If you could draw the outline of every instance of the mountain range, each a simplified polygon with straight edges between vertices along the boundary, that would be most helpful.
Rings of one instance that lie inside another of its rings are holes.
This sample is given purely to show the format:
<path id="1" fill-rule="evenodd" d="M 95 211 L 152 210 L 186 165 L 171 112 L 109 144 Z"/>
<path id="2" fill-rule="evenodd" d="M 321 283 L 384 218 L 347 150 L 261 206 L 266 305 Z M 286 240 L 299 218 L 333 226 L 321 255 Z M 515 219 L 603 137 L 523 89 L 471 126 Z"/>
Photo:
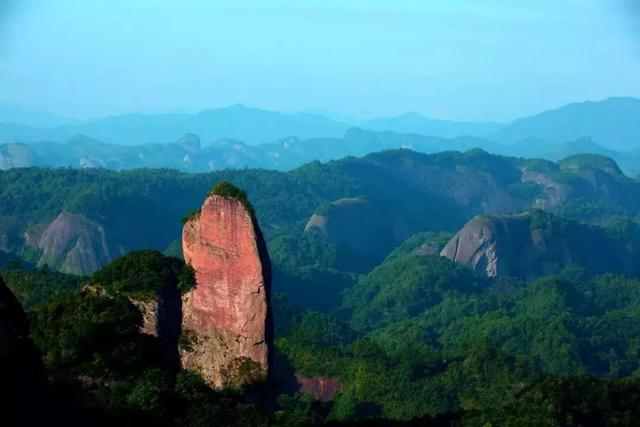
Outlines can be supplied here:
<path id="1" fill-rule="evenodd" d="M 0 169 L 37 166 L 50 167 L 102 168 L 116 170 L 124 170 L 145 167 L 171 168 L 187 172 L 205 172 L 230 168 L 254 167 L 281 170 L 290 170 L 312 161 L 329 161 L 348 156 L 362 156 L 372 152 L 392 149 L 407 148 L 424 153 L 433 153 L 452 150 L 464 151 L 474 148 L 480 148 L 490 153 L 529 158 L 541 158 L 556 161 L 578 153 L 598 154 L 614 159 L 626 175 L 633 176 L 640 174 L 640 151 L 618 151 L 604 148 L 588 137 L 561 143 L 551 143 L 536 139 L 527 139 L 514 144 L 504 144 L 478 137 L 441 138 L 414 134 L 404 134 L 385 131 L 379 132 L 357 128 L 350 128 L 340 137 L 332 137 L 301 139 L 292 136 L 272 143 L 252 145 L 236 140 L 224 139 L 205 145 L 196 134 L 186 134 L 168 144 L 121 145 L 104 143 L 83 135 L 75 135 L 63 143 L 52 142 L 16 143 L 0 144 Z"/>
<path id="2" fill-rule="evenodd" d="M 292 422 L 259 425 L 317 425 L 327 417 L 337 420 L 365 419 L 361 425 L 389 425 L 388 420 L 415 420 L 403 425 L 451 425 L 454 416 L 472 420 L 454 425 L 567 425 L 564 407 L 584 408 L 584 421 L 594 418 L 591 408 L 602 408 L 611 420 L 624 413 L 629 426 L 637 425 L 640 318 L 640 181 L 625 176 L 614 160 L 598 154 L 577 154 L 557 162 L 495 155 L 474 147 L 466 152 L 450 151 L 426 154 L 402 148 L 321 163 L 315 161 L 290 171 L 238 168 L 196 174 L 167 169 L 108 170 L 101 168 L 13 168 L 0 172 L 0 330 L 9 340 L 0 352 L 1 366 L 18 375 L 16 381 L 0 384 L 24 402 L 48 402 L 63 413 L 76 414 L 51 397 L 79 396 L 87 406 L 125 414 L 128 407 L 160 426 L 152 414 L 169 414 L 180 425 L 212 425 L 218 421 L 196 422 L 175 417 L 227 412 L 240 425 L 254 425 L 260 411 L 243 409 L 246 419 L 233 412 L 233 402 L 214 391 L 210 400 L 223 406 L 208 406 L 204 394 L 219 377 L 227 388 L 230 371 L 249 379 L 261 373 L 253 363 L 216 363 L 233 358 L 249 335 L 249 360 L 266 360 L 254 351 L 256 345 L 273 349 L 273 356 L 266 359 L 275 379 L 267 385 L 278 397 L 277 421 L 291 412 Z M 52 384 L 51 393 L 37 399 L 38 378 L 30 382 L 25 374 L 43 372 L 16 339 L 24 336 Z M 226 335 L 206 335 L 210 325 L 233 325 L 235 316 L 246 316 L 240 337 L 225 344 Z M 409 135 L 357 130 L 348 138 L 413 138 Z M 172 144 L 193 152 L 201 146 L 192 134 Z M 182 368 L 175 376 L 161 370 L 164 365 L 193 369 L 210 377 L 189 376 Z M 27 318 L 16 300 L 27 307 L 30 330 L 10 328 Z M 249 224 L 261 224 L 267 251 L 258 241 Z M 266 318 L 265 328 L 246 327 L 252 320 Z M 431 416 L 446 420 L 444 424 L 417 419 Z M 268 303 L 260 311 L 248 296 Z M 169 363 L 177 348 L 181 364 Z M 52 411 L 30 411 L 50 418 Z M 512 413 L 521 414 L 522 422 L 513 422 Z M 268 313 L 273 310 L 273 336 Z M 615 425 L 598 419 L 594 425 Z M 388 419 L 373 424 L 370 417 Z"/>
<path id="3" fill-rule="evenodd" d="M 285 113 L 235 105 L 224 108 L 204 110 L 196 114 L 178 113 L 152 114 L 125 114 L 80 122 L 59 118 L 43 113 L 31 113 L 7 107 L 0 108 L 0 142 L 22 142 L 29 143 L 41 141 L 64 142 L 78 133 L 109 144 L 138 145 L 153 143 L 169 143 L 188 133 L 197 134 L 206 144 L 223 139 L 238 140 L 250 145 L 269 143 L 294 136 L 303 139 L 341 137 L 349 128 L 356 127 L 378 131 L 387 131 L 445 138 L 468 136 L 482 137 L 499 143 L 512 144 L 521 141 L 543 140 L 549 143 L 558 143 L 590 137 L 607 149 L 622 150 L 640 149 L 640 142 L 637 137 L 640 130 L 640 99 L 621 97 L 594 102 L 575 103 L 507 123 L 478 123 L 431 119 L 414 112 L 396 116 L 362 121 L 327 113 Z"/>
<path id="4" fill-rule="evenodd" d="M 556 162 L 493 155 L 479 149 L 461 152 L 445 152 L 428 155 L 403 149 L 371 154 L 361 158 L 350 157 L 326 163 L 314 162 L 288 172 L 248 169 L 227 170 L 201 174 L 185 174 L 177 171 L 145 169 L 119 172 L 100 170 L 18 168 L 1 172 L 0 217 L 0 252 L 4 260 L 16 256 L 28 262 L 76 273 L 90 273 L 113 258 L 132 250 L 148 247 L 165 250 L 176 240 L 180 217 L 195 207 L 213 181 L 228 180 L 243 186 L 253 200 L 268 243 L 282 247 L 288 240 L 279 240 L 283 234 L 294 233 L 295 240 L 320 238 L 340 252 L 341 271 L 367 271 L 412 234 L 425 231 L 455 232 L 476 214 L 512 214 L 535 208 L 593 224 L 600 224 L 621 215 L 633 218 L 640 213 L 640 184 L 623 174 L 614 161 L 599 155 L 578 155 Z M 289 263 L 310 249 L 285 250 L 286 256 L 270 249 L 277 265 Z"/>

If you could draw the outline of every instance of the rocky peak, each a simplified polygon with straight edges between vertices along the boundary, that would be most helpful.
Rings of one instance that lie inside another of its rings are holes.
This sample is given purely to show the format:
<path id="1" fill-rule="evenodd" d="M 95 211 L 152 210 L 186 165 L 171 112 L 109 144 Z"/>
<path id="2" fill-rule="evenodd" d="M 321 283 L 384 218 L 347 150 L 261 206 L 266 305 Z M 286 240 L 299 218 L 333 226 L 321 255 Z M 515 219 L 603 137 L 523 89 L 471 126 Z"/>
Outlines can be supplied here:
<path id="1" fill-rule="evenodd" d="M 354 198 L 342 198 L 320 208 L 309 219 L 305 227 L 305 232 L 314 234 L 347 252 L 342 255 L 343 261 L 349 261 L 345 265 L 354 270 L 367 270 L 383 260 L 390 250 L 411 235 L 419 231 L 420 225 L 399 216 L 390 215 L 380 204 L 361 197 Z M 350 262 L 351 258 L 358 262 Z M 364 258 L 368 261 L 363 263 Z"/>
<path id="2" fill-rule="evenodd" d="M 454 261 L 467 266 L 480 274 L 491 277 L 500 276 L 518 277 L 527 280 L 554 273 L 571 264 L 582 268 L 590 275 L 611 272 L 633 275 L 640 273 L 638 266 L 639 253 L 623 239 L 612 237 L 605 229 L 564 219 L 539 210 L 533 210 L 522 214 L 497 216 L 487 215 L 480 215 L 473 218 L 449 241 L 440 254 Z"/>
<path id="3" fill-rule="evenodd" d="M 588 154 L 578 154 L 570 156 L 560 161 L 559 164 L 563 169 L 576 170 L 587 168 L 599 170 L 616 177 L 623 177 L 624 175 L 616 162 L 612 159 L 603 155 L 586 153 Z"/>
<path id="4" fill-rule="evenodd" d="M 63 211 L 58 216 L 54 221 L 49 224 L 38 241 L 38 248 L 42 250 L 42 255 L 38 263 L 39 267 L 46 264 L 50 267 L 66 273 L 81 274 L 90 274 L 107 264 L 113 257 L 108 244 L 105 231 L 102 226 L 82 215 Z"/>
<path id="5" fill-rule="evenodd" d="M 236 387 L 265 379 L 269 371 L 270 352 L 272 344 L 272 328 L 270 308 L 271 275 L 269 258 L 264 240 L 250 206 L 244 197 L 231 197 L 232 192 L 224 191 L 224 195 L 212 194 L 207 197 L 199 213 L 184 224 L 182 242 L 185 261 L 194 269 L 196 286 L 183 297 L 183 321 L 180 353 L 183 367 L 199 372 L 208 383 L 217 388 Z"/>
<path id="6" fill-rule="evenodd" d="M 441 251 L 441 255 L 471 268 L 481 274 L 491 277 L 513 274 L 510 264 L 510 251 L 515 248 L 509 247 L 511 242 L 523 242 L 529 240 L 529 219 L 527 214 L 518 216 L 497 216 L 481 215 L 477 216 L 467 223 L 447 244 Z"/>
<path id="7" fill-rule="evenodd" d="M 4 170 L 12 168 L 27 167 L 32 166 L 36 160 L 36 153 L 28 145 L 19 143 L 8 143 L 0 145 L 0 170 Z"/>

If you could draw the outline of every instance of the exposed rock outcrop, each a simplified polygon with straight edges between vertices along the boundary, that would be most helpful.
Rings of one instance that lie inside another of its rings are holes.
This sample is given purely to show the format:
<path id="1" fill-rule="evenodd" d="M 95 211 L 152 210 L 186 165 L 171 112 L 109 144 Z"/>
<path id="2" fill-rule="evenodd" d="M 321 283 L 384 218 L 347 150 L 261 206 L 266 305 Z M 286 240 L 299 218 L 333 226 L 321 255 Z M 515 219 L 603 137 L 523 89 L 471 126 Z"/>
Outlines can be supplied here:
<path id="1" fill-rule="evenodd" d="M 158 338 L 161 348 L 161 352 L 164 362 L 172 366 L 179 366 L 178 344 L 181 333 L 182 313 L 182 304 L 179 290 L 175 287 L 175 283 L 161 289 L 155 298 L 146 300 L 129 298 L 130 302 L 140 311 L 143 321 L 139 331 L 144 334 L 150 335 Z"/>
<path id="2" fill-rule="evenodd" d="M 28 145 L 19 143 L 8 143 L 0 145 L 0 170 L 4 170 L 14 168 L 33 166 L 35 164 L 36 154 Z"/>
<path id="3" fill-rule="evenodd" d="M 105 265 L 113 258 L 108 245 L 104 228 L 100 225 L 88 219 L 82 215 L 63 211 L 58 216 L 45 230 L 38 241 L 38 248 L 42 250 L 42 255 L 38 262 L 39 267 L 46 264 L 50 267 L 66 273 L 83 274 L 90 274 Z"/>
<path id="4" fill-rule="evenodd" d="M 296 374 L 296 380 L 298 384 L 299 390 L 301 393 L 313 396 L 315 399 L 325 401 L 330 401 L 333 397 L 340 389 L 340 385 L 336 378 L 322 377 L 304 377 Z"/>
<path id="5" fill-rule="evenodd" d="M 316 213 L 310 218 L 305 227 L 305 231 L 309 232 L 313 231 L 317 232 L 323 237 L 334 243 L 342 245 L 358 253 L 365 254 L 375 250 L 384 231 L 385 222 L 382 212 L 371 202 L 363 198 L 345 198 L 333 202 L 322 212 Z"/>
<path id="6" fill-rule="evenodd" d="M 348 263 L 346 267 L 356 270 L 367 271 L 375 265 L 383 260 L 388 253 L 389 249 L 394 247 L 413 234 L 423 229 L 425 225 L 409 218 L 391 214 L 380 204 L 361 197 L 339 199 L 312 215 L 305 227 L 305 232 L 313 233 L 335 245 L 341 252 L 340 256 L 342 261 L 367 259 L 368 263 L 358 262 Z"/>
<path id="7" fill-rule="evenodd" d="M 241 201 L 231 197 L 211 195 L 205 201 L 199 214 L 185 223 L 183 230 L 183 251 L 185 259 L 195 270 L 196 288 L 183 296 L 183 316 L 180 354 L 183 367 L 200 373 L 207 382 L 216 388 L 237 387 L 266 379 L 268 375 L 272 340 L 272 328 L 270 308 L 271 271 L 266 245 L 252 212 Z"/>
<path id="8" fill-rule="evenodd" d="M 469 267 L 479 273 L 490 277 L 501 276 L 509 276 L 530 279 L 554 273 L 571 264 L 584 268 L 588 274 L 598 274 L 608 272 L 636 275 L 640 272 L 638 268 L 638 251 L 630 242 L 610 236 L 603 228 L 583 224 L 563 219 L 541 211 L 533 211 L 522 214 L 506 216 L 478 215 L 471 220 L 447 243 L 440 255 Z"/>

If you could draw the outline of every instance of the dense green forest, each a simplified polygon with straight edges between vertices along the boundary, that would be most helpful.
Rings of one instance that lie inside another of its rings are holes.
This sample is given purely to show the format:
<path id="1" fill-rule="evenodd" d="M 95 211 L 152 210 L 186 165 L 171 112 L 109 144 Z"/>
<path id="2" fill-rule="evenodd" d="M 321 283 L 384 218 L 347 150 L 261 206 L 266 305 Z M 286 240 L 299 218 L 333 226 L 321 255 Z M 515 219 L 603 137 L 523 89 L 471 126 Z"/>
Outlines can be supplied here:
<path id="1" fill-rule="evenodd" d="M 598 156 L 576 156 L 559 163 L 542 160 L 528 160 L 491 155 L 475 148 L 465 153 L 449 152 L 427 155 L 405 150 L 395 150 L 372 154 L 362 158 L 347 158 L 327 163 L 313 162 L 287 173 L 257 169 L 227 170 L 202 174 L 188 174 L 166 169 L 142 169 L 120 172 L 97 169 L 48 169 L 28 168 L 0 171 L 0 261 L 4 262 L 17 257 L 25 263 L 38 263 L 47 244 L 41 238 L 50 223 L 63 211 L 81 215 L 103 230 L 110 258 L 132 250 L 148 248 L 164 250 L 180 237 L 180 218 L 197 209 L 212 185 L 221 180 L 228 181 L 245 190 L 254 207 L 267 241 L 283 231 L 302 231 L 310 216 L 339 200 L 358 197 L 369 202 L 362 223 L 378 222 L 378 242 L 370 246 L 378 264 L 396 246 L 413 234 L 429 230 L 454 232 L 477 213 L 514 213 L 533 207 L 543 208 L 569 218 L 599 223 L 615 215 L 634 217 L 640 214 L 640 185 L 610 166 L 611 160 Z"/>
<path id="2" fill-rule="evenodd" d="M 461 411 L 491 413 L 507 404 L 514 404 L 534 386 L 548 377 L 567 378 L 582 375 L 611 380 L 636 378 L 640 364 L 638 319 L 639 312 L 640 281 L 609 274 L 586 280 L 574 269 L 527 284 L 511 279 L 490 279 L 474 277 L 470 271 L 443 258 L 407 254 L 383 263 L 347 292 L 343 309 L 333 314 L 299 311 L 277 340 L 278 348 L 289 357 L 296 370 L 310 376 L 319 375 L 339 378 L 343 386 L 331 414 L 339 419 L 371 415 L 407 421 L 414 417 Z"/>
<path id="3" fill-rule="evenodd" d="M 470 270 L 441 257 L 415 254 L 416 238 L 404 245 L 346 292 L 343 304 L 327 313 L 299 307 L 282 294 L 274 295 L 277 366 L 271 403 L 248 400 L 237 392 L 213 392 L 192 373 L 177 369 L 164 358 L 160 341 L 140 333 L 141 315 L 129 298 L 144 298 L 150 292 L 159 292 L 158 283 L 181 280 L 179 260 L 149 251 L 135 252 L 117 260 L 85 280 L 42 269 L 25 271 L 16 266 L 2 272 L 7 283 L 29 308 L 32 340 L 40 348 L 51 383 L 49 392 L 59 396 L 79 414 L 77 421 L 99 420 L 104 423 L 179 425 L 308 425 L 321 422 L 346 423 L 364 419 L 382 419 L 433 425 L 636 425 L 639 420 L 640 373 L 640 281 L 610 274 L 587 279 L 579 268 L 568 268 L 560 274 L 528 283 L 506 278 L 489 279 L 475 276 Z M 319 402 L 285 387 L 293 372 L 303 376 L 335 378 L 340 386 L 332 402 Z M 49 283 L 49 295 L 44 295 L 43 285 L 24 288 L 29 280 L 36 284 Z"/>
<path id="4" fill-rule="evenodd" d="M 227 170 L 203 174 L 188 174 L 170 170 L 150 169 L 116 172 L 97 169 L 47 169 L 29 168 L 0 171 L 0 266 L 17 259 L 25 266 L 33 265 L 83 274 L 89 274 L 109 260 L 130 251 L 151 248 L 180 257 L 180 219 L 199 209 L 203 199 L 214 183 L 223 180 L 242 188 L 251 200 L 274 262 L 274 289 L 285 292 L 296 302 L 305 306 L 316 300 L 316 308 L 335 308 L 340 302 L 340 292 L 354 283 L 358 274 L 366 274 L 407 238 L 422 231 L 453 233 L 478 213 L 516 213 L 534 207 L 587 223 L 603 224 L 615 217 L 633 220 L 640 214 L 640 184 L 621 174 L 612 161 L 600 156 L 575 156 L 559 163 L 542 160 L 527 160 L 493 155 L 474 149 L 465 153 L 449 152 L 427 155 L 405 150 L 395 150 L 326 163 L 314 162 L 287 173 L 257 169 Z M 304 231 L 315 215 L 327 218 L 327 229 L 317 227 Z M 301 287 L 324 289 L 320 298 L 311 298 Z M 73 234 L 57 237 L 61 230 L 78 230 Z M 72 212 L 76 217 L 59 218 L 62 212 Z M 79 259 L 95 260 L 86 267 Z"/>
<path id="5" fill-rule="evenodd" d="M 638 425 L 640 388 L 640 279 L 610 273 L 594 275 L 587 264 L 559 263 L 554 274 L 527 281 L 506 277 L 484 277 L 437 254 L 465 222 L 477 214 L 530 212 L 531 231 L 564 245 L 579 221 L 635 255 L 638 245 L 639 185 L 601 157 L 579 156 L 560 163 L 493 156 L 479 150 L 425 155 L 399 150 L 322 164 L 317 162 L 287 173 L 251 169 L 192 175 L 166 170 L 141 170 L 125 172 L 29 169 L 0 172 L 3 279 L 27 312 L 32 343 L 39 350 L 48 381 L 42 395 L 52 397 L 61 417 L 73 412 L 71 423 L 142 425 L 282 425 L 406 423 L 416 425 Z M 180 219 L 199 206 L 215 181 L 233 182 L 233 195 L 221 187 L 216 191 L 250 201 L 266 238 L 273 267 L 275 342 L 275 371 L 270 384 L 241 391 L 212 391 L 198 376 L 178 368 L 164 341 L 140 332 L 144 319 L 139 305 L 172 287 L 186 293 L 193 285 L 193 272 L 180 259 Z M 68 238 L 83 255 L 95 248 L 89 237 L 104 236 L 112 262 L 87 276 L 65 274 L 40 261 L 53 232 L 74 228 L 48 225 L 63 211 L 87 217 L 93 232 Z M 300 393 L 295 376 L 327 379 L 335 384 L 335 394 L 328 402 Z M 598 247 L 583 247 L 597 256 Z"/>

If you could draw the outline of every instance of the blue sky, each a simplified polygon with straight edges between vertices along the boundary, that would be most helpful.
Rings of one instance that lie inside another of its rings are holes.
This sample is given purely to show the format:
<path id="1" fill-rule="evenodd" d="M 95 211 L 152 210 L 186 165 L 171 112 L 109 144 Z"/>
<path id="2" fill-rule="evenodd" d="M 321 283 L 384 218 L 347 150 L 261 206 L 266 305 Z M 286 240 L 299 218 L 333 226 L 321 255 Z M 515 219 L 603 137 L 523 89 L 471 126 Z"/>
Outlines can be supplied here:
<path id="1" fill-rule="evenodd" d="M 640 96 L 640 25 L 637 0 L 393 0 L 253 1 L 125 0 L 0 0 L 0 103 L 76 117 L 89 117 L 133 111 L 190 111 L 239 103 L 283 111 L 326 110 L 366 117 L 416 111 L 432 117 L 465 120 L 508 120 L 574 101 L 602 99 L 611 96 Z"/>

